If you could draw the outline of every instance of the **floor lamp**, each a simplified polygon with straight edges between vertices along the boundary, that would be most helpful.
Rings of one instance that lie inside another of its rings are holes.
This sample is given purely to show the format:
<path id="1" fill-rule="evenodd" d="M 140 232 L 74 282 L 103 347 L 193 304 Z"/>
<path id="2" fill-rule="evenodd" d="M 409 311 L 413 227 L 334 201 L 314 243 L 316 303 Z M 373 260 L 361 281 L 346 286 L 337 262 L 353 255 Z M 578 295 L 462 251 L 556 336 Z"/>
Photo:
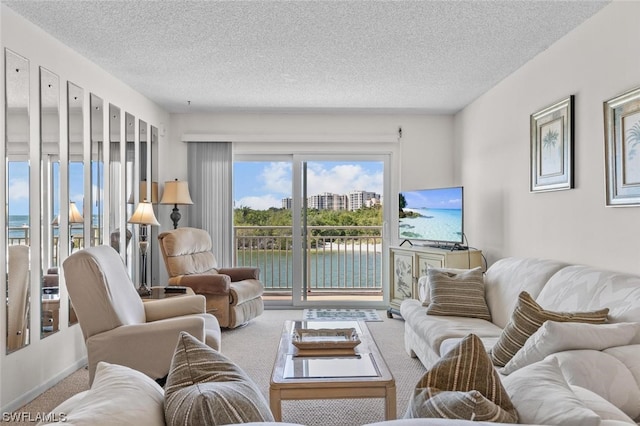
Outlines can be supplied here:
<path id="1" fill-rule="evenodd" d="M 169 181 L 165 182 L 164 191 L 160 204 L 173 204 L 174 207 L 170 216 L 171 220 L 173 221 L 174 229 L 177 229 L 178 223 L 181 217 L 177 205 L 192 205 L 193 203 L 189 193 L 188 182 L 175 180 L 173 181 Z"/>
<path id="2" fill-rule="evenodd" d="M 140 281 L 140 285 L 137 292 L 142 296 L 146 296 L 151 294 L 151 290 L 146 283 L 146 262 L 148 246 L 147 235 L 147 225 L 158 226 L 160 225 L 155 216 L 152 203 L 148 202 L 146 199 L 139 203 L 131 218 L 127 222 L 131 224 L 139 224 L 139 248 L 141 259 Z"/>

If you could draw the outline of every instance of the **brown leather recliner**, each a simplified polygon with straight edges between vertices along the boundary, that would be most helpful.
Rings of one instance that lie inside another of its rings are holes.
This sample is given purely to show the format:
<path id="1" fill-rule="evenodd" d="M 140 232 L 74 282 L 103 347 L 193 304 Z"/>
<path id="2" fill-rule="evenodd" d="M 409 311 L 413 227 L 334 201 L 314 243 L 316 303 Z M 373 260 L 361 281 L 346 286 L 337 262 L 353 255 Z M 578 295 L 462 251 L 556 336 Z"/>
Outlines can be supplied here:
<path id="1" fill-rule="evenodd" d="M 222 268 L 218 266 L 216 258 L 212 251 L 212 243 L 211 238 L 207 231 L 195 228 L 185 227 L 161 233 L 158 237 L 161 250 L 169 277 L 169 284 L 191 287 L 196 294 L 203 294 L 206 298 L 207 312 L 216 316 L 221 327 L 234 328 L 244 324 L 262 313 L 264 309 L 262 296 L 264 288 L 259 278 L 259 269 L 254 267 L 232 267 Z"/>

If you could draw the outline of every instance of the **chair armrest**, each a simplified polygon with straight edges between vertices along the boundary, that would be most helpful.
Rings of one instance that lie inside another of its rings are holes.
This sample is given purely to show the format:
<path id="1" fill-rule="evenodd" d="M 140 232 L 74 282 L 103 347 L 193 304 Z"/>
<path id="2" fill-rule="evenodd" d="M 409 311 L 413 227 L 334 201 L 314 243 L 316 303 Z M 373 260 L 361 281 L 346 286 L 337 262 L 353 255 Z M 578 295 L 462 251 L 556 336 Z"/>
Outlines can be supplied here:
<path id="1" fill-rule="evenodd" d="M 155 379 L 163 377 L 168 373 L 170 365 L 178 340 L 179 333 L 184 330 L 201 341 L 205 342 L 205 316 L 193 315 L 146 323 L 122 326 L 93 336 L 86 340 L 87 351 L 89 356 L 90 372 L 92 378 L 98 361 L 103 361 L 127 366 L 140 371 Z"/>
<path id="2" fill-rule="evenodd" d="M 219 274 L 224 274 L 230 276 L 232 282 L 241 281 L 247 279 L 254 279 L 259 280 L 260 269 L 256 267 L 232 267 L 228 268 L 222 268 L 218 269 Z"/>
<path id="3" fill-rule="evenodd" d="M 188 296 L 175 296 L 163 299 L 146 301 L 143 306 L 145 310 L 146 322 L 149 322 L 187 315 L 196 314 L 201 314 L 206 312 L 206 300 L 204 296 L 200 295 L 190 295 Z"/>
<path id="4" fill-rule="evenodd" d="M 194 274 L 192 275 L 183 275 L 172 280 L 172 284 L 190 287 L 196 294 L 227 295 L 229 294 L 231 279 L 229 276 L 221 274 Z"/>

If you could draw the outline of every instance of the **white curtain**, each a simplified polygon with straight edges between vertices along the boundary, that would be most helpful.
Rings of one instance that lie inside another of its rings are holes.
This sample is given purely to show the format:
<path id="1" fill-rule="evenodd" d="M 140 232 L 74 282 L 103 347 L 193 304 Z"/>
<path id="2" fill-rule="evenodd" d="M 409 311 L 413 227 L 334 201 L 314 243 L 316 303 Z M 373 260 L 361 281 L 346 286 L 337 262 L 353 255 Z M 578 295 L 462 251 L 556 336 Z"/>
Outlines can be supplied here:
<path id="1" fill-rule="evenodd" d="M 233 161 L 232 142 L 188 142 L 188 161 L 189 169 L 188 174 L 189 190 L 194 204 L 188 208 L 190 226 L 207 230 L 211 236 L 213 244 L 213 251 L 218 261 L 219 266 L 229 267 L 233 265 L 233 212 L 232 171 Z"/>

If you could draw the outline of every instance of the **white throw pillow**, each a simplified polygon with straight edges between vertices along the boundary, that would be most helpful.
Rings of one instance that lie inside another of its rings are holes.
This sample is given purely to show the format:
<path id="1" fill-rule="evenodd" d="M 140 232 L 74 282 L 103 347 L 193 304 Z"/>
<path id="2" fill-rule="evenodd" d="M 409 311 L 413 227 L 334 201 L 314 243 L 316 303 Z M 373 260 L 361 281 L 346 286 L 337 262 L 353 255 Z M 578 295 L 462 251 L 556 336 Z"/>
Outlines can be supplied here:
<path id="1" fill-rule="evenodd" d="M 635 422 L 628 416 L 614 405 L 594 392 L 579 386 L 570 385 L 570 387 L 575 394 L 581 400 L 603 420 L 615 420 L 635 424 Z"/>
<path id="2" fill-rule="evenodd" d="M 551 355 L 547 359 L 553 358 L 557 359 L 563 374 L 569 384 L 579 386 L 594 392 L 613 404 L 630 417 L 634 419 L 640 416 L 640 390 L 633 375 L 625 364 L 613 356 L 604 352 L 591 350 L 575 350 L 562 352 Z"/>
<path id="3" fill-rule="evenodd" d="M 153 380 L 144 374 L 124 366 L 100 362 L 97 366 L 94 381 L 90 390 L 84 392 L 84 396 L 75 401 L 70 411 L 66 411 L 70 406 L 64 402 L 53 410 L 50 417 L 60 421 L 48 425 L 101 426 L 117 426 L 140 425 L 142 421 L 145 426 L 164 425 L 164 393 L 162 388 Z"/>
<path id="4" fill-rule="evenodd" d="M 543 359 L 550 354 L 569 350 L 586 349 L 601 350 L 612 347 L 627 345 L 640 329 L 640 323 L 593 324 L 574 322 L 558 322 L 548 320 L 532 335 L 527 339 L 524 345 L 514 356 L 499 372 L 507 375 L 521 368 Z"/>
<path id="5" fill-rule="evenodd" d="M 503 376 L 502 382 L 509 396 L 519 415 L 519 422 L 526 424 L 576 426 L 598 426 L 601 418 L 593 411 L 586 407 L 584 403 L 573 392 L 564 378 L 556 359 L 550 358 L 530 365 L 519 370 L 508 376 Z"/>
<path id="6" fill-rule="evenodd" d="M 429 286 L 428 281 L 428 277 L 425 275 L 418 278 L 418 295 L 419 299 L 423 306 L 428 306 L 430 302 Z"/>

